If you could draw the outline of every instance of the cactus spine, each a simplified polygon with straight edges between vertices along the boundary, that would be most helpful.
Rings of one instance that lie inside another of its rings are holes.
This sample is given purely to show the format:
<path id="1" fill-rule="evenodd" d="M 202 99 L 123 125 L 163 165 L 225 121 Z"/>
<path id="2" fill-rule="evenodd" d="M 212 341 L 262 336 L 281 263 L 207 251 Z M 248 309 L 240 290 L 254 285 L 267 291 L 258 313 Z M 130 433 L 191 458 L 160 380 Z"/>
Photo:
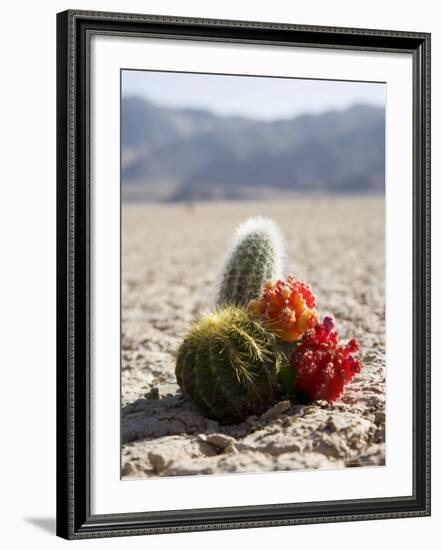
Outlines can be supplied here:
<path id="1" fill-rule="evenodd" d="M 272 220 L 261 217 L 248 219 L 238 227 L 234 235 L 231 250 L 227 255 L 222 272 L 217 299 L 217 304 L 247 305 L 249 301 L 260 297 L 266 280 L 280 277 L 284 253 L 284 242 L 279 228 Z"/>
<path id="2" fill-rule="evenodd" d="M 262 407 L 275 399 L 280 388 L 278 381 L 278 372 L 284 362 L 284 356 L 278 351 L 274 336 L 256 315 L 243 308 L 232 306 L 228 306 L 217 309 L 192 325 L 178 351 L 176 365 L 176 376 L 183 393 L 209 417 L 224 422 L 235 422 L 243 420 L 246 416 L 259 412 Z"/>

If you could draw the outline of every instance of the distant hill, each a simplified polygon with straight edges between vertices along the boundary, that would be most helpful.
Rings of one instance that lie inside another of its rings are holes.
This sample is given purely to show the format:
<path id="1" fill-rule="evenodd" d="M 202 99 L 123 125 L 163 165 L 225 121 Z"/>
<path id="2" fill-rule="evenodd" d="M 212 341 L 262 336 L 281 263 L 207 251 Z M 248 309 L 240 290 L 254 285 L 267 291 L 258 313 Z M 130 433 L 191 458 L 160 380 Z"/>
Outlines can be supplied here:
<path id="1" fill-rule="evenodd" d="M 262 198 L 301 192 L 374 193 L 384 192 L 385 140 L 385 109 L 364 105 L 356 105 L 344 111 L 330 111 L 317 115 L 303 115 L 291 119 L 266 122 L 238 117 L 223 117 L 204 110 L 164 108 L 139 97 L 124 97 L 122 103 L 122 163 L 123 197 L 129 200 L 175 200 L 184 201 L 232 198 Z"/>

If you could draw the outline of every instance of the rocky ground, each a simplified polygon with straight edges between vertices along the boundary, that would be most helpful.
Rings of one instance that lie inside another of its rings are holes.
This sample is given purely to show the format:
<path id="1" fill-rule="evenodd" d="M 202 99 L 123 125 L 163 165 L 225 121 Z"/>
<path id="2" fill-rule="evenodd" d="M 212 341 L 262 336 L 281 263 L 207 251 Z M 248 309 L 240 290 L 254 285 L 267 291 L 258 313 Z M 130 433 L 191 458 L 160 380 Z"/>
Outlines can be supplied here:
<path id="1" fill-rule="evenodd" d="M 123 207 L 122 234 L 122 401 L 121 424 L 123 478 L 322 468 L 383 465 L 385 460 L 384 251 L 384 201 L 380 198 L 304 198 L 282 202 L 242 202 L 187 205 L 127 205 Z M 213 283 L 229 238 L 236 225 L 248 217 L 260 214 L 271 217 L 281 226 L 288 242 L 287 271 L 310 282 L 318 300 L 319 312 L 334 314 L 342 339 L 356 337 L 362 345 L 363 370 L 347 388 L 342 398 L 333 404 L 318 403 L 303 405 L 284 400 L 275 404 L 260 417 L 252 416 L 241 424 L 224 426 L 206 418 L 180 394 L 174 374 L 174 355 L 190 322 L 208 310 L 214 295 Z"/>

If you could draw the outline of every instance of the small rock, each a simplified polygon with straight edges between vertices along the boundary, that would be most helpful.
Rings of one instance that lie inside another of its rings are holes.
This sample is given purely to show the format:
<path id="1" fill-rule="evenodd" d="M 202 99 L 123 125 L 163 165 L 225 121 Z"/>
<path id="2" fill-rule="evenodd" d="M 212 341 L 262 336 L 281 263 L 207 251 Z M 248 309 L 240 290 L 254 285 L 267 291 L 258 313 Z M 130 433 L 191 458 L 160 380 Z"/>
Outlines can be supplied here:
<path id="1" fill-rule="evenodd" d="M 237 441 L 233 437 L 219 433 L 215 433 L 204 436 L 204 440 L 220 449 L 224 449 L 230 445 L 234 444 Z"/>
<path id="2" fill-rule="evenodd" d="M 165 469 L 169 462 L 163 454 L 161 454 L 153 452 L 149 452 L 148 454 L 148 458 L 157 474 L 162 472 Z"/>
<path id="3" fill-rule="evenodd" d="M 127 462 L 123 467 L 122 471 L 122 475 L 125 476 L 135 475 L 136 471 L 133 465 L 129 462 Z"/>
<path id="4" fill-rule="evenodd" d="M 263 414 L 261 415 L 261 419 L 267 422 L 276 419 L 280 415 L 285 412 L 290 408 L 291 404 L 289 400 L 285 400 L 280 402 L 276 404 Z"/>
<path id="5" fill-rule="evenodd" d="M 305 408 L 304 406 L 303 413 L 305 415 L 314 414 L 318 412 L 319 408 L 316 406 L 306 406 Z"/>

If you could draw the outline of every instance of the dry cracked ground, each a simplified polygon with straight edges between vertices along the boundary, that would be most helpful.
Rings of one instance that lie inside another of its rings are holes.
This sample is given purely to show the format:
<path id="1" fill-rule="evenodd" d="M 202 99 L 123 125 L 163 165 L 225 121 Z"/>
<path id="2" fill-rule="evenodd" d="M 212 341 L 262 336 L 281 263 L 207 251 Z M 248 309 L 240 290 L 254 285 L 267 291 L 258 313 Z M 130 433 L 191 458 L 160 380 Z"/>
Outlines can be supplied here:
<path id="1" fill-rule="evenodd" d="M 243 202 L 178 205 L 128 204 L 123 207 L 122 230 L 123 257 L 122 306 L 122 394 L 121 426 L 123 479 L 182 475 L 346 467 L 383 465 L 385 460 L 384 251 L 384 201 L 380 198 L 318 198 L 276 202 Z M 363 370 L 347 387 L 342 399 L 330 405 L 322 402 L 306 405 L 284 400 L 274 404 L 260 416 L 251 416 L 240 424 L 224 426 L 203 416 L 179 391 L 174 374 L 174 355 L 190 322 L 210 309 L 219 265 L 234 227 L 248 216 L 267 215 L 279 224 L 287 238 L 288 252 L 286 271 L 310 282 L 316 294 L 320 312 L 334 314 L 342 339 L 356 337 L 362 345 Z"/>

